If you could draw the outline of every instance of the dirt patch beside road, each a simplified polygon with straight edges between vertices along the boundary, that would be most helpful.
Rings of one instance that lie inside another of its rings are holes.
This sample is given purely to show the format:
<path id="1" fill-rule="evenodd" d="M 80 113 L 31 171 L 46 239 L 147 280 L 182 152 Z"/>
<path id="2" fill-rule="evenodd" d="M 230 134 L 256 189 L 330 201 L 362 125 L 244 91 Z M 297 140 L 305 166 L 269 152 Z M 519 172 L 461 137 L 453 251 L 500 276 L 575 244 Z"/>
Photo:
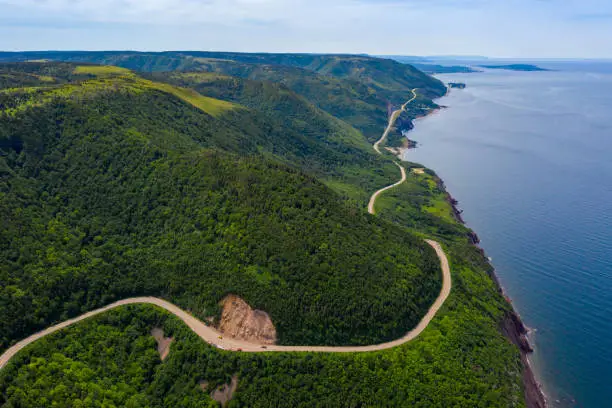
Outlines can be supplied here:
<path id="1" fill-rule="evenodd" d="M 220 332 L 227 336 L 237 339 L 248 341 L 254 343 L 266 345 L 271 345 L 276 343 L 277 337 L 276 330 L 268 314 L 260 310 L 253 310 L 244 300 L 237 296 L 233 295 L 228 295 L 222 302 L 223 310 L 220 322 L 218 328 Z"/>
<path id="2" fill-rule="evenodd" d="M 224 384 L 219 387 L 211 393 L 211 398 L 220 403 L 223 408 L 228 401 L 232 399 L 237 387 L 238 383 L 238 379 L 236 375 L 234 375 L 231 380 L 231 384 Z"/>
<path id="3" fill-rule="evenodd" d="M 151 330 L 151 334 L 155 339 L 157 343 L 157 349 L 160 355 L 161 360 L 164 361 L 167 357 L 170 351 L 170 346 L 173 341 L 173 338 L 169 338 L 164 336 L 164 331 L 160 328 L 155 328 Z"/>

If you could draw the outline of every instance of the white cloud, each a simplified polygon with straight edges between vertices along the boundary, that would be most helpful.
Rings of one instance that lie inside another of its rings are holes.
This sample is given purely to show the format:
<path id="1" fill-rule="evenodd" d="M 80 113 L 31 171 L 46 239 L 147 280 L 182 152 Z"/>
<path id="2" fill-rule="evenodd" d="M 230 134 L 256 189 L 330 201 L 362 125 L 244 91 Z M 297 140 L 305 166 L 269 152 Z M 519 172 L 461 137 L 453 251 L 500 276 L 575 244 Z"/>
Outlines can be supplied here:
<path id="1" fill-rule="evenodd" d="M 594 16 L 598 13 L 612 12 L 612 5 L 606 0 L 0 0 L 0 49 L 38 48 L 193 49 L 231 49 L 249 51 L 357 52 L 407 54 L 483 54 L 503 56 L 518 56 L 591 55 L 609 51 L 601 41 L 612 36 L 612 29 L 600 21 L 588 23 L 576 20 L 575 16 Z M 20 35 L 14 34 L 16 28 L 20 28 Z M 52 41 L 56 46 L 45 45 Z"/>
<path id="2" fill-rule="evenodd" d="M 402 15 L 407 17 L 424 11 L 430 13 L 441 8 L 450 8 L 458 12 L 476 7 L 483 4 L 484 0 L 414 0 L 410 1 L 390 0 L 0 0 L 0 6 L 7 4 L 25 13 L 45 14 L 50 17 L 60 18 L 64 16 L 78 17 L 83 19 L 102 22 L 161 23 L 180 24 L 202 22 L 223 22 L 229 24 L 245 21 L 258 21 L 283 22 L 300 25 L 319 25 L 323 22 L 340 24 L 358 19 L 393 18 Z"/>
<path id="3" fill-rule="evenodd" d="M 0 0 L 0 5 L 5 4 L 12 5 L 15 10 L 20 10 L 24 12 L 49 13 L 55 17 L 67 16 L 76 17 L 94 21 L 106 22 L 152 23 L 157 24 L 168 23 L 177 24 L 203 22 L 221 22 L 232 23 L 247 20 L 276 21 L 280 19 L 297 17 L 299 10 L 304 11 L 312 8 L 318 1 L 310 2 L 298 0 L 149 0 Z"/>

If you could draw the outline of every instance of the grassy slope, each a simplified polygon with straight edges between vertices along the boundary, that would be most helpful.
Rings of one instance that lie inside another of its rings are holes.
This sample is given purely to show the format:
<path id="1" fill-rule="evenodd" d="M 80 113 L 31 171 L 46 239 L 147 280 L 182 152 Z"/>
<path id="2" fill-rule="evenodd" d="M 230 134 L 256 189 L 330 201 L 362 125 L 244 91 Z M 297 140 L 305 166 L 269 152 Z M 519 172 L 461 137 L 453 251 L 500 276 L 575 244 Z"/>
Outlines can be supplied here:
<path id="1" fill-rule="evenodd" d="M 423 174 L 414 173 L 413 169 L 422 169 L 420 165 L 412 163 L 405 163 L 409 175 L 405 183 L 381 196 L 377 202 L 377 212 L 386 219 L 415 231 L 442 238 L 465 238 L 468 229 L 457 223 L 448 197 L 435 173 L 426 169 Z"/>
<path id="2" fill-rule="evenodd" d="M 130 79 L 136 79 L 132 85 L 132 88 L 138 87 L 156 89 L 173 95 L 180 99 L 213 116 L 218 116 L 228 111 L 238 108 L 238 106 L 232 104 L 221 100 L 204 96 L 194 90 L 175 86 L 159 82 L 149 81 L 136 77 L 133 72 L 125 68 L 114 66 L 108 66 L 82 65 L 76 66 L 73 72 L 76 75 L 86 75 L 99 78 L 120 76 L 123 80 Z"/>
<path id="3" fill-rule="evenodd" d="M 97 79 L 86 81 L 71 83 L 61 87 L 49 86 L 50 80 L 37 78 L 40 86 L 20 88 L 9 88 L 1 91 L 3 100 L 7 101 L 2 113 L 11 115 L 34 106 L 41 106 L 53 102 L 58 98 L 66 97 L 87 99 L 92 95 L 109 91 L 118 86 L 122 89 L 134 93 L 141 93 L 150 90 L 157 90 L 171 94 L 201 110 L 213 116 L 218 116 L 239 107 L 228 102 L 204 96 L 190 89 L 172 86 L 168 84 L 149 81 L 135 76 L 131 71 L 115 67 L 107 67 L 77 66 L 74 70 L 74 75 L 86 75 Z M 27 82 L 27 77 L 21 78 L 12 78 L 12 82 Z M 27 103 L 21 98 L 27 96 Z M 16 102 L 15 107 L 11 105 Z"/>

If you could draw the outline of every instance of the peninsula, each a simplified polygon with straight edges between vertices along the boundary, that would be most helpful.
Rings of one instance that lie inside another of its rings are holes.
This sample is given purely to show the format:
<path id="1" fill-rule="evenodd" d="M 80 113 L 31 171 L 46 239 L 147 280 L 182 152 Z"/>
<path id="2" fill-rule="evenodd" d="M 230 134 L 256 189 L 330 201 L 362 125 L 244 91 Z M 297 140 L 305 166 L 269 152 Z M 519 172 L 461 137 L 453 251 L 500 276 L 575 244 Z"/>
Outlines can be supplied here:
<path id="1" fill-rule="evenodd" d="M 527 72 L 540 71 L 549 71 L 548 69 L 542 68 L 536 65 L 528 64 L 509 64 L 505 65 L 478 65 L 479 67 L 489 69 L 496 69 L 516 71 L 523 71 Z"/>

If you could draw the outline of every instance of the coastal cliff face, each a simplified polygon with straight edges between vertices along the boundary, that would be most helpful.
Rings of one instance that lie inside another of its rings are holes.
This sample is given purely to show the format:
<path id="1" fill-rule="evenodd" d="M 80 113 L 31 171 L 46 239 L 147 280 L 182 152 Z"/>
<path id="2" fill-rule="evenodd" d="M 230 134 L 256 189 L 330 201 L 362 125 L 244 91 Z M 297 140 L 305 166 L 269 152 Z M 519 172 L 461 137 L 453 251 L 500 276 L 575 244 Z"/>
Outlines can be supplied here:
<path id="1" fill-rule="evenodd" d="M 514 344 L 518 346 L 523 353 L 531 353 L 534 351 L 529 342 L 526 336 L 527 334 L 527 330 L 525 326 L 519 316 L 515 312 L 511 312 L 506 315 L 502 323 L 502 331 Z"/>
<path id="2" fill-rule="evenodd" d="M 527 357 L 533 350 L 527 337 L 527 329 L 516 311 L 511 308 L 499 322 L 499 331 L 513 344 L 519 349 L 521 361 L 523 367 L 522 376 L 525 403 L 528 408 L 544 408 L 547 406 L 545 397 L 542 391 L 541 386 L 536 379 Z M 501 285 L 495 273 L 493 266 L 491 266 L 485 251 L 479 245 L 481 241 L 477 233 L 467 228 L 465 233 L 470 243 L 475 247 L 490 266 L 488 274 L 495 283 L 497 289 L 502 296 L 507 299 L 504 293 Z M 454 219 L 459 223 L 465 226 L 465 222 L 463 218 L 463 211 L 459 207 L 459 202 L 448 191 L 442 179 L 436 176 L 435 178 L 438 188 L 445 196 L 452 209 L 451 214 Z M 405 134 L 415 128 L 414 118 L 406 118 L 402 117 L 398 119 L 398 129 L 404 133 L 404 138 L 412 142 Z M 440 109 L 447 108 L 444 106 L 439 106 L 434 110 L 430 110 L 425 116 L 429 115 Z M 402 151 L 399 151 L 399 156 L 402 160 Z M 449 91 L 454 87 L 448 87 Z"/>
<path id="3" fill-rule="evenodd" d="M 519 348 L 523 367 L 523 371 L 522 375 L 523 379 L 524 394 L 527 408 L 546 408 L 547 406 L 545 397 L 542 391 L 541 386 L 536 379 L 527 356 L 534 351 L 527 337 L 528 330 L 515 310 L 511 309 L 503 318 L 500 325 L 500 330 L 505 337 L 512 343 Z M 461 215 L 463 211 L 458 208 L 458 201 L 447 192 L 447 199 L 453 208 L 453 212 L 457 220 L 465 225 L 465 223 Z M 469 230 L 468 237 L 473 245 L 477 246 L 485 259 L 486 257 L 484 250 L 478 246 L 480 239 L 474 231 Z M 504 295 L 502 287 L 496 274 L 492 267 L 490 275 L 496 285 L 500 294 Z M 446 191 L 443 181 L 439 178 L 439 187 L 444 191 Z"/>
<path id="4" fill-rule="evenodd" d="M 546 401 L 539 384 L 536 379 L 527 357 L 533 350 L 526 336 L 528 332 L 519 315 L 514 311 L 507 313 L 501 324 L 501 331 L 508 339 L 520 349 L 521 353 L 521 360 L 524 368 L 523 373 L 523 380 L 526 404 L 527 408 L 546 408 Z"/>

